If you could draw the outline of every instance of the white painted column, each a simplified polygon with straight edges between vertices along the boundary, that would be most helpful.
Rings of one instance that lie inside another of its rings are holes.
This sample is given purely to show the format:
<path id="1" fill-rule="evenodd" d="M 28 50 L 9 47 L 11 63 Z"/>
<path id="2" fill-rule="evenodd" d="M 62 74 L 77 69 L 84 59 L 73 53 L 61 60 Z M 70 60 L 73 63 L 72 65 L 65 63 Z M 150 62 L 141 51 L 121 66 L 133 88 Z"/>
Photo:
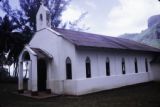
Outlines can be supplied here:
<path id="1" fill-rule="evenodd" d="M 29 71 L 28 84 L 28 90 L 31 91 L 32 89 L 32 61 L 28 61 L 28 71 L 29 69 L 28 73 Z"/>
<path id="2" fill-rule="evenodd" d="M 37 92 L 38 91 L 37 86 L 38 85 L 37 78 L 37 56 L 33 56 L 31 57 L 32 61 L 32 64 L 31 67 L 32 65 L 31 69 L 32 75 L 31 73 L 32 79 L 31 77 L 32 83 L 32 92 Z"/>
<path id="3" fill-rule="evenodd" d="M 23 62 L 19 62 L 19 67 L 18 80 L 18 91 L 21 93 L 23 93 Z"/>

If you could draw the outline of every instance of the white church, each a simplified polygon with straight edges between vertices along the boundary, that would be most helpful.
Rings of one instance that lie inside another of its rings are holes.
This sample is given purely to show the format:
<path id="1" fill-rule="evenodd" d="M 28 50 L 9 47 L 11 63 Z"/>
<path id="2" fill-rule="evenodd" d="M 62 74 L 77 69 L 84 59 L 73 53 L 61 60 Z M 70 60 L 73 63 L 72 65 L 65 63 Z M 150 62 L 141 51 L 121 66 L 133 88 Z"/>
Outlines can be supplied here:
<path id="1" fill-rule="evenodd" d="M 50 12 L 45 6 L 41 5 L 36 17 L 37 25 L 37 31 L 32 39 L 29 44 L 25 46 L 19 57 L 19 66 L 18 85 L 18 89 L 21 94 L 24 90 L 23 75 L 23 63 L 28 62 L 29 77 L 28 80 L 27 89 L 33 96 L 38 95 L 39 92 L 44 91 L 49 92 L 53 94 L 66 95 L 80 95 L 106 90 L 112 89 L 125 86 L 135 84 L 152 81 L 156 81 L 160 80 L 160 63 L 158 57 L 160 50 L 140 43 L 135 42 L 130 40 L 100 35 L 81 32 L 69 30 L 61 29 L 51 29 L 51 25 Z"/>

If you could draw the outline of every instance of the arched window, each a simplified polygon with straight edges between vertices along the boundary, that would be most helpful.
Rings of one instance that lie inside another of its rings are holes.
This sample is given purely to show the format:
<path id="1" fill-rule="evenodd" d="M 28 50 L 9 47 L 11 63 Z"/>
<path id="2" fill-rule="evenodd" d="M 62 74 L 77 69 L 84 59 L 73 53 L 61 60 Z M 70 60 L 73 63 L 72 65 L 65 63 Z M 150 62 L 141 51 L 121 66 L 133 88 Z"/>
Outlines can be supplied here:
<path id="1" fill-rule="evenodd" d="M 125 60 L 126 59 L 122 58 L 122 74 L 126 74 L 125 67 Z"/>
<path id="2" fill-rule="evenodd" d="M 91 78 L 91 65 L 90 58 L 88 56 L 86 59 L 86 76 L 87 78 Z"/>
<path id="3" fill-rule="evenodd" d="M 106 59 L 106 76 L 110 76 L 110 62 L 108 56 Z"/>
<path id="4" fill-rule="evenodd" d="M 138 73 L 138 67 L 137 63 L 137 59 L 136 57 L 134 62 L 135 66 L 135 73 Z"/>
<path id="5" fill-rule="evenodd" d="M 66 63 L 66 79 L 72 79 L 72 68 L 71 59 L 68 57 L 67 56 Z"/>
<path id="6" fill-rule="evenodd" d="M 40 21 L 43 21 L 43 16 L 44 15 L 40 14 Z"/>
<path id="7" fill-rule="evenodd" d="M 148 61 L 146 57 L 145 59 L 145 64 L 146 72 L 148 72 Z"/>

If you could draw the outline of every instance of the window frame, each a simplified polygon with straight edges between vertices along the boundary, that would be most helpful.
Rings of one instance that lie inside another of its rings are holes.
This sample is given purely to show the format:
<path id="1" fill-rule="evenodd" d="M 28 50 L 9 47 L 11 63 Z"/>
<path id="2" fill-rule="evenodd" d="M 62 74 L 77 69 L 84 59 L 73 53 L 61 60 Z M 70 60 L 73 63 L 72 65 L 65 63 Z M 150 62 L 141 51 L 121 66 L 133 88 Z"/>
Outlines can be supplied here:
<path id="1" fill-rule="evenodd" d="M 87 57 L 85 61 L 86 71 L 86 78 L 91 78 L 91 61 L 89 57 Z"/>
<path id="2" fill-rule="evenodd" d="M 146 72 L 149 72 L 148 64 L 148 60 L 149 59 L 145 58 L 145 66 Z"/>
<path id="3" fill-rule="evenodd" d="M 68 58 L 67 56 L 66 61 L 66 79 L 72 79 L 72 62 L 69 56 Z"/>
<path id="4" fill-rule="evenodd" d="M 125 60 L 125 58 L 122 58 L 121 64 L 122 70 L 122 74 L 125 75 L 126 73 Z"/>
<path id="5" fill-rule="evenodd" d="M 136 57 L 134 60 L 135 69 L 135 73 L 138 73 L 138 62 Z"/>
<path id="6" fill-rule="evenodd" d="M 111 75 L 110 72 L 110 60 L 108 56 L 106 59 L 105 68 L 106 66 L 106 76 L 110 76 Z"/>
<path id="7" fill-rule="evenodd" d="M 39 17 L 40 17 L 40 21 L 43 21 L 43 17 L 42 12 Z"/>

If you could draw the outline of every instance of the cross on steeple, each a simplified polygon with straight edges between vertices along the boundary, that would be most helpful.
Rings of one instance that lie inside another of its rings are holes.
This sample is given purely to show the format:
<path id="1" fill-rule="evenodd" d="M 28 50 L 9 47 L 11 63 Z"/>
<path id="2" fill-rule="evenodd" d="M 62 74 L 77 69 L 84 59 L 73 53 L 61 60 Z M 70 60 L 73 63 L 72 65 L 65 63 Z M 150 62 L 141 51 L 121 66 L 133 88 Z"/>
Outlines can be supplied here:
<path id="1" fill-rule="evenodd" d="M 44 5 L 44 0 L 41 0 L 41 5 Z"/>

